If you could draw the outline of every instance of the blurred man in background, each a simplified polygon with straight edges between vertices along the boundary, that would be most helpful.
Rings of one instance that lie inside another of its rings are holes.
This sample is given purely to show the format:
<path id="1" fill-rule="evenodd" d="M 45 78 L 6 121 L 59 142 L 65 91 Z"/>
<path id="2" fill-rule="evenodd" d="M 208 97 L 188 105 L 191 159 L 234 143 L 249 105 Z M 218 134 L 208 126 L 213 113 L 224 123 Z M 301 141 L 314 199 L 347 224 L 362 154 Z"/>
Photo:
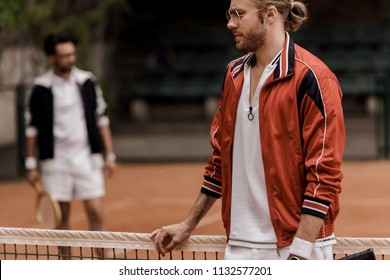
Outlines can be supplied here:
<path id="1" fill-rule="evenodd" d="M 116 166 L 111 133 L 109 125 L 109 119 L 105 113 L 107 107 L 96 79 L 92 73 L 81 70 L 76 67 L 76 39 L 65 33 L 59 33 L 48 36 L 44 43 L 44 50 L 52 67 L 45 73 L 34 80 L 33 88 L 28 100 L 26 138 L 26 159 L 27 179 L 32 184 L 38 181 L 42 181 L 43 187 L 54 199 L 59 201 L 62 212 L 62 220 L 59 229 L 69 229 L 70 204 L 73 199 L 83 200 L 88 217 L 91 230 L 104 230 L 104 224 L 102 198 L 105 194 L 105 183 L 104 173 L 108 177 L 112 175 Z M 39 177 L 36 155 L 38 155 L 41 173 Z"/>

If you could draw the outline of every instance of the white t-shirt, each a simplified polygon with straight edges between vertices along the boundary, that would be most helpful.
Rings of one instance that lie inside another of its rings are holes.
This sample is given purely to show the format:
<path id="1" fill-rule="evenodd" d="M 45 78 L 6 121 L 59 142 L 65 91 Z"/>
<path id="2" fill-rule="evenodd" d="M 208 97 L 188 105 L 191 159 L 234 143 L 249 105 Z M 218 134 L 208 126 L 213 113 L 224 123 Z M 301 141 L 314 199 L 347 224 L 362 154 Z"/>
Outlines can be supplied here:
<path id="1" fill-rule="evenodd" d="M 231 230 L 229 238 L 229 244 L 253 248 L 276 248 L 277 240 L 270 218 L 266 188 L 260 140 L 259 111 L 259 98 L 261 89 L 276 67 L 276 63 L 280 54 L 280 52 L 273 60 L 271 64 L 267 65 L 263 72 L 258 84 L 251 105 L 249 100 L 250 92 L 250 75 L 251 67 L 249 62 L 244 65 L 244 81 L 241 96 L 238 104 L 234 135 L 233 152 L 232 197 L 231 220 Z M 252 108 L 253 119 L 249 121 L 250 105 Z"/>
<path id="2" fill-rule="evenodd" d="M 54 117 L 53 122 L 54 144 L 54 159 L 41 160 L 41 167 L 43 172 L 58 171 L 73 172 L 82 172 L 89 171 L 95 168 L 101 168 L 103 165 L 103 159 L 101 154 L 91 154 L 88 137 L 83 105 L 75 71 L 72 71 L 70 77 L 67 81 L 51 72 L 51 87 L 53 95 L 53 103 Z"/>

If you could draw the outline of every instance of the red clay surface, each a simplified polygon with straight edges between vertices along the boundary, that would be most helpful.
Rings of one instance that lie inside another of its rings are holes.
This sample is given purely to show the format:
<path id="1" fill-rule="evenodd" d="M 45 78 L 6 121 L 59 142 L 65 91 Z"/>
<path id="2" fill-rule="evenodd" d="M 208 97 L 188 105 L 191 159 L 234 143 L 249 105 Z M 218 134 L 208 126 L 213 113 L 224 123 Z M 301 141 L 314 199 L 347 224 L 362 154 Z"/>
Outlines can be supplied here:
<path id="1" fill-rule="evenodd" d="M 110 231 L 133 232 L 143 232 L 148 233 L 161 226 L 181 221 L 186 215 L 193 203 L 200 189 L 205 163 L 181 163 L 179 164 L 121 164 L 113 177 L 107 181 L 107 195 L 104 200 L 105 206 L 106 229 Z M 336 237 L 390 237 L 390 161 L 368 161 L 366 162 L 343 162 L 344 179 L 342 183 L 343 190 L 341 196 L 341 210 L 336 223 Z M 34 216 L 35 192 L 24 180 L 0 182 L 0 227 L 21 227 L 34 228 L 39 227 Z M 225 234 L 220 218 L 220 204 L 218 201 L 195 231 L 194 234 L 205 234 L 216 235 Z M 72 229 L 88 230 L 88 223 L 81 202 L 75 201 L 72 206 L 71 221 Z"/>

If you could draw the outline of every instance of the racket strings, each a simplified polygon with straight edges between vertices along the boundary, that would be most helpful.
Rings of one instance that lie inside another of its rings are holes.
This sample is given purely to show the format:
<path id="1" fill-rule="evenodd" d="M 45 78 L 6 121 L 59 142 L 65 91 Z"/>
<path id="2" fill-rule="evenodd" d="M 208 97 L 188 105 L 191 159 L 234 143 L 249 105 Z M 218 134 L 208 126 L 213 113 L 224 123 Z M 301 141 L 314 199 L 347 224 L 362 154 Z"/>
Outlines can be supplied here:
<path id="1" fill-rule="evenodd" d="M 59 225 L 61 220 L 61 214 L 60 207 L 57 202 L 52 199 L 49 195 L 45 193 L 41 193 L 38 198 L 36 209 L 36 217 L 38 221 L 42 228 L 49 229 L 54 229 L 58 228 Z"/>

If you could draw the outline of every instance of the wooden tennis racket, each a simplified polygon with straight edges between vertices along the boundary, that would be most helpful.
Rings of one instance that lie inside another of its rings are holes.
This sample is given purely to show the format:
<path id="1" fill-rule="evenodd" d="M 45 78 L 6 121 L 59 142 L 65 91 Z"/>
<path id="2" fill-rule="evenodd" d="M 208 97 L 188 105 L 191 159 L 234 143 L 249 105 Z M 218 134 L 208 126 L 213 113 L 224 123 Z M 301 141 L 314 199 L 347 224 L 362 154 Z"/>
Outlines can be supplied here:
<path id="1" fill-rule="evenodd" d="M 35 214 L 37 220 L 42 228 L 49 229 L 58 229 L 61 222 L 62 216 L 61 209 L 59 203 L 55 200 L 51 198 L 49 194 L 45 191 L 40 183 L 36 182 L 33 186 L 36 191 L 37 195 L 36 201 Z"/>

